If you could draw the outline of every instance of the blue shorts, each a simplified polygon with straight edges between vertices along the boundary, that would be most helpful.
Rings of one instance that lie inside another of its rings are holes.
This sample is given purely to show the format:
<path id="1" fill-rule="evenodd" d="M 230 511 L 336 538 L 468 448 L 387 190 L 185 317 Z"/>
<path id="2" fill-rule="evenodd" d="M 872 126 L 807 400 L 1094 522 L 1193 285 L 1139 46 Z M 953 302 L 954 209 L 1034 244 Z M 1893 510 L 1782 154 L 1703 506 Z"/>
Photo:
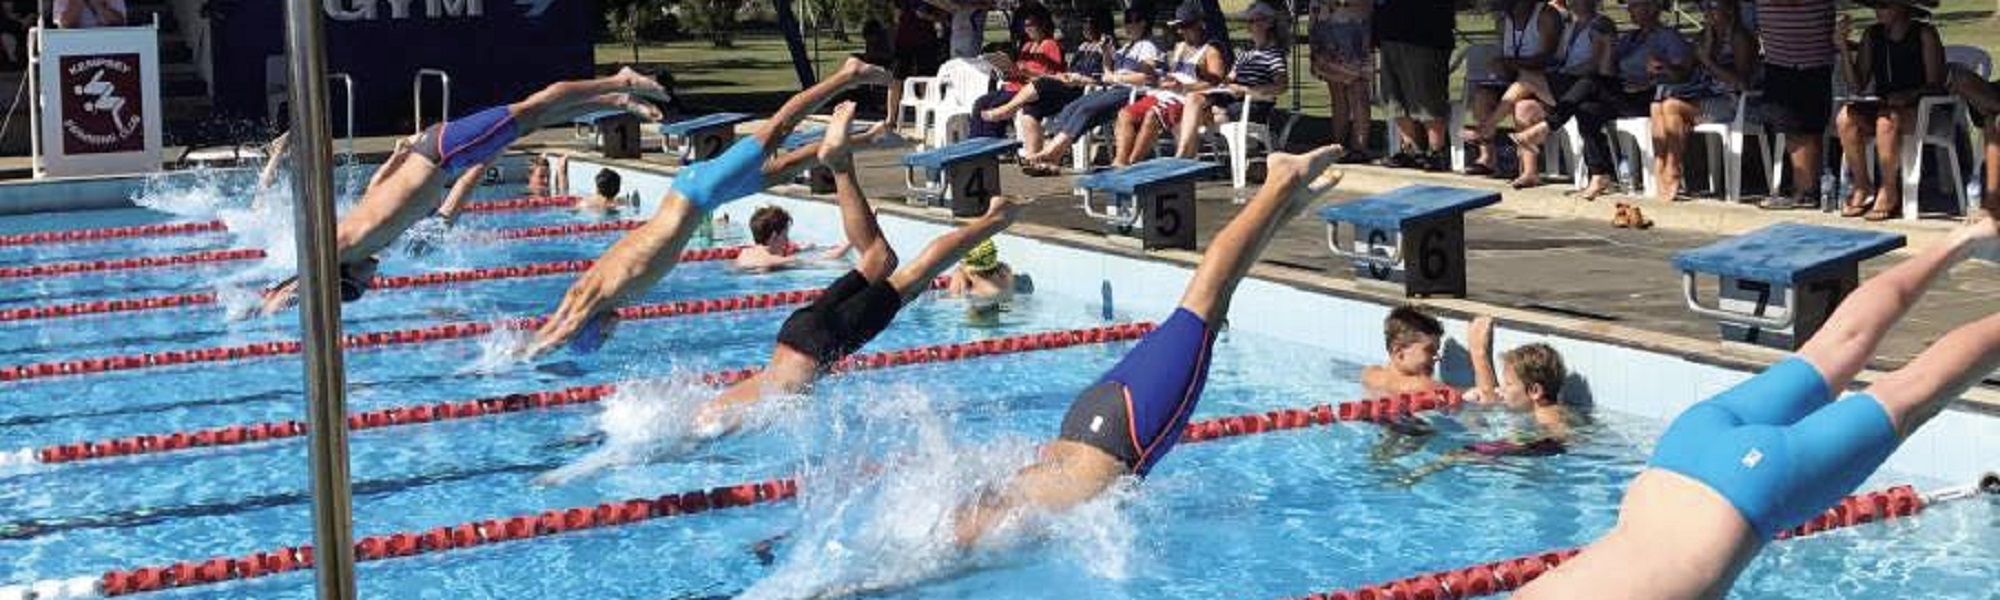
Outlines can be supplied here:
<path id="1" fill-rule="evenodd" d="M 1084 392 L 1072 405 L 1063 422 L 1059 438 L 1096 447 L 1124 462 L 1128 469 L 1142 477 L 1178 442 L 1204 387 L 1216 334 L 1198 316 L 1182 307 L 1131 350 L 1099 382 Z"/>
<path id="2" fill-rule="evenodd" d="M 1901 443 L 1886 409 L 1873 397 L 1862 393 L 1836 403 L 1821 374 L 1805 360 L 1791 356 L 1739 385 L 1686 410 L 1670 425 L 1659 441 L 1649 465 L 1699 480 L 1729 501 L 1761 536 L 1769 536 L 1808 521 L 1857 488 Z"/>
<path id="3" fill-rule="evenodd" d="M 723 153 L 708 160 L 684 167 L 676 174 L 671 187 L 676 192 L 703 211 L 711 210 L 722 205 L 763 191 L 766 185 L 763 169 L 766 157 L 763 142 L 755 137 L 746 137 L 735 142 Z"/>
<path id="4" fill-rule="evenodd" d="M 507 104 L 482 110 L 462 118 L 439 123 L 426 130 L 416 143 L 415 151 L 433 162 L 449 177 L 454 177 L 473 167 L 486 162 L 503 153 L 519 135 L 519 129 Z"/>

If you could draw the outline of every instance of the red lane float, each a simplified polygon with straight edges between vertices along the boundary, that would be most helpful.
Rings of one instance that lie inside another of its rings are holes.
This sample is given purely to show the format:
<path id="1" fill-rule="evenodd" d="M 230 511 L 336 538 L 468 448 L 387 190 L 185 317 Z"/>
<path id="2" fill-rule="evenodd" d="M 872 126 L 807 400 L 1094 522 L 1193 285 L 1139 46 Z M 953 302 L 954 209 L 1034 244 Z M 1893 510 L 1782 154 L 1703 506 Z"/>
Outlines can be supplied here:
<path id="1" fill-rule="evenodd" d="M 49 263 L 17 267 L 0 267 L 0 279 L 70 275 L 83 273 L 141 269 L 260 259 L 265 257 L 264 250 L 239 248 L 204 251 L 186 254 L 86 261 Z M 493 240 L 516 240 L 627 231 L 638 228 L 644 221 L 617 221 L 602 223 L 498 229 L 482 236 Z"/>
<path id="2" fill-rule="evenodd" d="M 0 382 L 39 379 L 61 376 L 135 370 L 163 366 L 234 361 L 296 354 L 302 351 L 302 344 L 294 339 L 242 345 L 80 359 L 0 367 Z M 358 349 L 464 339 L 483 336 L 498 330 L 529 330 L 541 327 L 547 317 L 521 317 L 488 322 L 449 323 L 430 327 L 351 334 L 344 337 L 343 348 Z M 682 301 L 621 307 L 616 312 L 621 318 L 635 320 L 758 309 L 808 302 L 820 295 L 822 290 L 814 289 L 759 294 L 739 297 Z"/>
<path id="3" fill-rule="evenodd" d="M 167 223 L 117 227 L 33 232 L 0 236 L 0 247 L 39 245 L 123 239 L 184 236 L 228 231 L 226 224 L 219 220 L 200 222 Z M 552 208 L 566 208 L 574 206 L 578 199 L 575 195 L 550 197 L 526 197 L 500 200 L 467 202 L 461 208 L 461 213 L 500 212 Z"/>
<path id="4" fill-rule="evenodd" d="M 523 197 L 499 200 L 467 202 L 461 205 L 460 213 L 502 212 L 558 208 L 571 208 L 581 199 L 576 196 L 551 196 L 549 197 Z"/>
<path id="5" fill-rule="evenodd" d="M 70 262 L 58 262 L 16 267 L 0 267 L 0 279 L 11 279 L 66 275 L 83 273 L 184 266 L 193 264 L 216 263 L 261 259 L 265 257 L 264 251 L 257 249 L 224 249 L 203 251 L 184 254 Z"/>
<path id="6" fill-rule="evenodd" d="M 643 522 L 652 520 L 784 501 L 797 496 L 800 481 L 794 476 L 585 506 L 467 522 L 424 530 L 362 537 L 353 544 L 357 563 L 428 554 Z M 237 557 L 216 557 L 204 560 L 105 572 L 97 580 L 96 591 L 107 597 L 257 578 L 313 567 L 312 546 L 289 546 Z"/>
<path id="7" fill-rule="evenodd" d="M 1412 577 L 1347 589 L 1313 593 L 1296 600 L 1353 600 L 1376 599 L 1419 600 L 1458 600 L 1514 591 L 1576 556 L 1581 548 L 1562 548 L 1458 569 L 1420 574 Z M 1916 515 L 1927 506 L 1928 500 L 1911 486 L 1903 485 L 1883 490 L 1849 496 L 1807 523 L 1778 534 L 1775 539 L 1783 540 L 1866 523 Z"/>
<path id="8" fill-rule="evenodd" d="M 425 287 L 481 281 L 523 278 L 576 273 L 587 270 L 594 262 L 589 260 L 573 260 L 500 267 L 433 272 L 425 274 L 375 277 L 370 289 L 378 290 Z M 213 304 L 218 298 L 212 291 L 143 298 L 104 300 L 68 304 L 0 309 L 0 322 L 177 308 Z M 698 262 L 734 259 L 745 247 L 736 246 L 690 250 L 682 252 L 680 262 Z"/>
<path id="9" fill-rule="evenodd" d="M 217 220 L 202 222 L 168 223 L 104 228 L 33 232 L 0 236 L 0 247 L 27 246 L 120 239 L 182 236 L 227 231 L 223 222 Z"/>
<path id="10" fill-rule="evenodd" d="M 902 365 L 952 361 L 1137 339 L 1154 328 L 1150 322 L 1133 322 L 1088 329 L 1035 333 L 971 342 L 927 346 L 851 356 L 834 366 L 834 372 L 864 371 Z M 32 453 L 38 463 L 55 464 L 125 456 L 167 453 L 197 448 L 231 446 L 302 436 L 307 431 L 304 423 L 297 420 L 223 426 L 207 429 L 46 446 Z M 615 392 L 619 383 L 608 383 L 349 413 L 347 420 L 351 430 L 364 430 L 556 408 L 598 402 Z M 730 385 L 756 374 L 758 367 L 709 372 L 700 376 L 704 386 Z"/>
<path id="11" fill-rule="evenodd" d="M 1424 411 L 1458 408 L 1463 401 L 1458 391 L 1449 387 L 1441 387 L 1433 390 L 1381 398 L 1276 410 L 1260 413 L 1215 418 L 1192 422 L 1183 431 L 1181 443 L 1196 443 L 1240 436 L 1316 426 L 1326 426 L 1343 421 L 1381 422 Z"/>

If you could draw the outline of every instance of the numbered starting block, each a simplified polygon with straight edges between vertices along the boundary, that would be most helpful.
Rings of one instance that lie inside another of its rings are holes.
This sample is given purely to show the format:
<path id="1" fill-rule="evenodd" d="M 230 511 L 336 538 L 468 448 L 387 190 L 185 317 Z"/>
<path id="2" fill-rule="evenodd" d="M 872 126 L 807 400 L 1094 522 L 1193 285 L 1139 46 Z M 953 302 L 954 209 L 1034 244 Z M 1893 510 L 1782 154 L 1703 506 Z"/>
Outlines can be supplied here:
<path id="1" fill-rule="evenodd" d="M 681 164 L 685 165 L 704 161 L 725 151 L 736 139 L 735 126 L 752 120 L 753 116 L 740 113 L 715 113 L 669 123 L 661 124 L 659 129 L 665 140 L 664 145 L 666 152 L 679 154 Z"/>
<path id="2" fill-rule="evenodd" d="M 986 212 L 990 198 L 1000 193 L 999 156 L 1020 149 L 1020 142 L 1010 139 L 988 138 L 972 138 L 929 151 L 905 155 L 902 162 L 906 169 L 906 183 L 913 193 L 911 202 L 934 208 L 948 209 L 954 217 L 977 217 Z"/>
<path id="3" fill-rule="evenodd" d="M 638 158 L 642 153 L 640 129 L 638 117 L 622 110 L 604 110 L 583 114 L 572 119 L 575 129 L 575 136 L 579 139 L 587 140 L 588 144 L 606 158 L 623 159 Z"/>
<path id="4" fill-rule="evenodd" d="M 821 165 L 816 165 L 799 175 L 799 183 L 806 185 L 813 194 L 825 194 L 834 192 L 834 183 L 831 170 Z M 795 132 L 785 137 L 781 144 L 781 149 L 788 153 L 819 142 L 824 137 L 825 127 Z M 865 132 L 867 128 L 857 123 L 850 123 L 848 131 L 850 137 Z"/>
<path id="5" fill-rule="evenodd" d="M 1781 223 L 1705 246 L 1677 253 L 1671 260 L 1682 273 L 1684 299 L 1692 312 L 1718 320 L 1723 339 L 1793 350 L 1812 336 L 1849 292 L 1859 284 L 1859 263 L 1903 246 L 1907 240 L 1900 234 L 1788 223 Z M 1697 277 L 1708 274 L 1720 278 L 1715 306 L 1704 305 L 1697 299 Z"/>
<path id="6" fill-rule="evenodd" d="M 1431 295 L 1463 297 L 1467 294 L 1464 213 L 1499 202 L 1498 192 L 1440 186 L 1416 185 L 1325 208 L 1319 213 L 1326 226 L 1328 247 L 1337 258 L 1353 263 L 1358 280 L 1398 286 L 1409 296 Z M 1353 232 L 1350 243 L 1342 243 L 1342 224 L 1351 225 Z"/>
<path id="7" fill-rule="evenodd" d="M 1136 237 L 1145 249 L 1168 248 L 1195 250 L 1195 183 L 1219 167 L 1213 163 L 1177 158 L 1157 158 L 1122 168 L 1092 174 L 1078 179 L 1076 192 L 1082 199 L 1082 206 L 1086 214 L 1105 222 L 1110 234 Z M 1093 200 L 1094 192 L 1102 192 L 1110 197 L 1100 209 Z"/>

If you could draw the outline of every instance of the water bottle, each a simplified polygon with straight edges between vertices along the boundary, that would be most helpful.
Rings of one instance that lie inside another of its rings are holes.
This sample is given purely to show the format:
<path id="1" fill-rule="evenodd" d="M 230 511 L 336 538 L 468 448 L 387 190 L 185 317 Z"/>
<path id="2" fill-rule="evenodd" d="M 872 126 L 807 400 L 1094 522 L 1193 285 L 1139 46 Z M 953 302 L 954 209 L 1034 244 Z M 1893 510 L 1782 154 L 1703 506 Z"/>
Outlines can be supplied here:
<path id="1" fill-rule="evenodd" d="M 1830 172 L 1822 171 L 1819 184 L 1820 196 L 1820 206 L 1827 206 L 1832 204 L 1836 199 L 1840 197 L 1841 190 L 1837 189 L 1839 186 L 1839 180 Z"/>

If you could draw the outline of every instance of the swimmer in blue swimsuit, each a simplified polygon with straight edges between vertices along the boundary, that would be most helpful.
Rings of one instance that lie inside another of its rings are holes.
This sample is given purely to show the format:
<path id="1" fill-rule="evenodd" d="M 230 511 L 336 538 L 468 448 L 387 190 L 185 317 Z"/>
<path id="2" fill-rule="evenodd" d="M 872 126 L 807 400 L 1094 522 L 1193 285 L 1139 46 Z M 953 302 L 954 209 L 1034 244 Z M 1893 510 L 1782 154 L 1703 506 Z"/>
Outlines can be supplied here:
<path id="1" fill-rule="evenodd" d="M 930 283 L 959 261 L 968 251 L 1010 226 L 1026 203 L 1003 196 L 992 197 L 987 213 L 933 239 L 915 259 L 903 264 L 885 239 L 860 184 L 851 156 L 847 131 L 856 106 L 851 101 L 838 106 L 820 148 L 819 162 L 832 170 L 847 243 L 860 254 L 852 270 L 829 285 L 814 302 L 793 312 L 782 324 L 768 366 L 752 376 L 734 384 L 696 410 L 694 432 L 700 439 L 711 439 L 734 432 L 742 426 L 744 410 L 767 396 L 800 394 L 809 390 L 833 365 L 857 351 L 887 328 L 905 305 L 932 287 Z M 537 485 L 560 484 L 617 464 L 588 458 L 536 478 Z"/>
<path id="2" fill-rule="evenodd" d="M 970 548 L 995 529 L 1030 511 L 1062 511 L 1093 499 L 1124 476 L 1145 477 L 1175 445 L 1199 401 L 1209 367 L 1212 345 L 1227 313 L 1232 294 L 1282 225 L 1305 211 L 1340 181 L 1341 172 L 1329 169 L 1343 149 L 1334 144 L 1303 155 L 1275 153 L 1269 157 L 1267 182 L 1250 202 L 1209 244 L 1174 313 L 1128 352 L 1127 356 L 1073 402 L 1056 439 L 1043 446 L 1036 461 L 1020 470 L 1004 485 L 985 491 L 977 501 L 957 508 L 953 528 L 958 546 Z"/>
<path id="3" fill-rule="evenodd" d="M 851 57 L 840 69 L 813 86 L 793 96 L 752 134 L 712 159 L 680 169 L 657 214 L 644 225 L 624 236 L 601 256 L 568 290 L 560 304 L 520 353 L 533 357 L 561 347 L 580 335 L 601 342 L 615 324 L 614 308 L 645 293 L 674 267 L 681 252 L 711 210 L 787 180 L 816 163 L 821 142 L 780 154 L 784 140 L 811 114 L 851 88 L 867 85 L 887 85 L 893 80 L 888 70 Z M 879 126 L 863 137 L 879 136 L 884 130 Z"/>
<path id="4" fill-rule="evenodd" d="M 628 110 L 656 122 L 662 114 L 647 101 L 667 102 L 666 90 L 655 81 L 628 68 L 610 76 L 591 80 L 556 82 L 517 103 L 486 108 L 466 116 L 441 122 L 399 143 L 391 157 L 379 167 L 357 205 L 340 220 L 335 233 L 345 302 L 357 299 L 366 291 L 374 270 L 369 260 L 421 220 L 436 214 L 449 198 L 454 205 L 476 187 L 485 167 L 501 155 L 520 134 L 554 124 L 565 123 L 582 114 L 609 108 Z M 280 311 L 296 301 L 296 279 L 278 284 L 266 291 L 260 315 Z M 441 190 L 446 181 L 454 182 L 448 195 Z"/>
<path id="5" fill-rule="evenodd" d="M 1866 390 L 1837 399 L 1871 358 L 1879 341 L 1940 274 L 1968 256 L 2000 245 L 2000 234 L 1991 215 L 1976 214 L 1945 241 L 1864 282 L 1841 303 L 1823 327 L 1796 353 L 1742 383 L 1683 412 L 1661 436 L 1649 465 L 1629 486 L 1616 527 L 1577 556 L 1520 590 L 1518 598 L 1719 598 L 1726 595 L 1738 574 L 1777 532 L 1799 525 L 1834 505 L 1875 471 L 1905 438 L 2000 365 L 2000 312 L 1949 332 L 1901 368 L 1876 378 Z"/>

